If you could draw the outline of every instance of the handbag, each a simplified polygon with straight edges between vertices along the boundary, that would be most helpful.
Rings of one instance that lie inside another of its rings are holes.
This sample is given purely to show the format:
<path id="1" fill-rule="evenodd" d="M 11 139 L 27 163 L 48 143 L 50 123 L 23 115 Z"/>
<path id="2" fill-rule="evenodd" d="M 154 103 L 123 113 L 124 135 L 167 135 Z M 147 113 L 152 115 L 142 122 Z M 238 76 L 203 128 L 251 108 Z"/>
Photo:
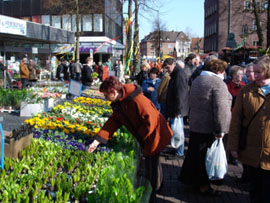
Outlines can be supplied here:
<path id="1" fill-rule="evenodd" d="M 244 150 L 246 149 L 246 145 L 247 139 L 248 129 L 251 123 L 259 111 L 261 110 L 265 103 L 265 99 L 263 103 L 260 107 L 255 113 L 252 117 L 247 126 L 246 127 L 242 125 L 240 131 L 239 144 L 239 148 L 240 150 Z"/>

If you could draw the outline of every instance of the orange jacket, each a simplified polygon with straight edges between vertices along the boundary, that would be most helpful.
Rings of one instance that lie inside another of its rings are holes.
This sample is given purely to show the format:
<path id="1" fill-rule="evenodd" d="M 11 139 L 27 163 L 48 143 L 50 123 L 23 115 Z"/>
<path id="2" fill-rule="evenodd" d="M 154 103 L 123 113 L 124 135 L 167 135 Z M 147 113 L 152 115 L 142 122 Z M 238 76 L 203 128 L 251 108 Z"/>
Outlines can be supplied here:
<path id="1" fill-rule="evenodd" d="M 141 145 L 144 150 L 144 154 L 147 156 L 151 156 L 157 154 L 163 150 L 170 142 L 173 133 L 163 116 L 159 112 L 155 107 L 153 103 L 142 94 L 140 87 L 137 87 L 131 84 L 125 84 L 122 90 L 122 96 L 119 101 L 112 103 L 113 113 L 106 123 L 104 125 L 100 131 L 94 138 L 105 144 L 106 144 L 108 140 L 113 134 L 113 133 L 123 125 L 134 135 Z M 135 91 L 140 93 L 133 97 L 128 96 L 134 95 Z M 122 109 L 122 114 L 120 109 L 118 108 Z"/>
<path id="2" fill-rule="evenodd" d="M 29 70 L 27 66 L 27 64 L 21 63 L 20 66 L 20 72 L 21 78 L 24 78 L 29 79 Z"/>

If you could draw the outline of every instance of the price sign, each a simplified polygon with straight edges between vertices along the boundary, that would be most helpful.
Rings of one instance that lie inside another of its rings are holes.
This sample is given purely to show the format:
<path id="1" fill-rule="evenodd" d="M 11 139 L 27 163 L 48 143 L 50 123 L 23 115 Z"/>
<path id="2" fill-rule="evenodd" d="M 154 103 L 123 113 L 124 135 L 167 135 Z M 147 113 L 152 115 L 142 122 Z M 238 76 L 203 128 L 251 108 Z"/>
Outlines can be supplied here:
<path id="1" fill-rule="evenodd" d="M 81 94 L 82 84 L 79 82 L 74 80 L 70 80 L 69 87 L 69 88 L 68 92 L 73 95 L 76 96 L 80 96 Z"/>

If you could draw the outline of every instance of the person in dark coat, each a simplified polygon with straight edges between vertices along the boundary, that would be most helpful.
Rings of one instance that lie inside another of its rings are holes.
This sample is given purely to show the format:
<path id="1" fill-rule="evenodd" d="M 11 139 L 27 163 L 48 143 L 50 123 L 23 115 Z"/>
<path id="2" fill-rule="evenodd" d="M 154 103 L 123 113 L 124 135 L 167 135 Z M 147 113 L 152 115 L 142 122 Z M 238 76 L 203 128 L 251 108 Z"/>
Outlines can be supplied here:
<path id="1" fill-rule="evenodd" d="M 114 66 L 115 75 L 118 79 L 120 75 L 120 67 L 119 62 L 120 61 L 116 60 Z"/>
<path id="2" fill-rule="evenodd" d="M 73 60 L 71 60 L 69 66 L 69 68 L 70 78 L 74 80 L 76 77 L 75 68 L 76 70 L 75 64 Z"/>
<path id="3" fill-rule="evenodd" d="M 98 70 L 97 71 L 99 75 L 99 80 L 102 81 L 103 81 L 103 66 L 101 61 L 99 61 L 98 64 Z"/>
<path id="4" fill-rule="evenodd" d="M 58 65 L 56 73 L 56 77 L 58 80 L 63 82 L 64 80 L 64 65 L 65 61 L 61 61 L 61 64 Z"/>
<path id="5" fill-rule="evenodd" d="M 69 66 L 67 65 L 67 61 L 65 60 L 63 64 L 63 70 L 64 76 L 64 80 L 68 81 L 70 79 L 69 72 Z"/>
<path id="6" fill-rule="evenodd" d="M 186 75 L 183 69 L 179 67 L 179 66 L 174 58 L 169 58 L 164 61 L 163 66 L 167 71 L 170 75 L 171 79 L 170 79 L 167 91 L 166 102 L 166 115 L 169 117 L 171 125 L 173 123 L 175 118 L 181 118 L 183 124 L 183 117 L 187 116 L 188 114 L 189 109 L 188 96 L 188 80 Z M 176 151 L 176 155 L 183 157 L 184 155 L 184 142 Z"/>
<path id="7" fill-rule="evenodd" d="M 91 75 L 93 72 L 92 67 L 93 63 L 93 59 L 91 57 L 87 57 L 86 59 L 86 63 L 83 67 L 82 74 L 82 84 L 85 86 L 90 87 L 92 82 L 93 82 L 92 76 Z"/>
<path id="8" fill-rule="evenodd" d="M 142 85 L 144 80 L 148 79 L 149 77 L 149 72 L 150 66 L 147 62 L 143 62 L 141 67 L 141 71 L 135 76 L 135 79 L 138 85 L 139 84 L 141 87 Z"/>
<path id="9" fill-rule="evenodd" d="M 101 143 L 105 144 L 120 127 L 124 125 L 132 134 L 140 144 L 145 156 L 145 169 L 146 177 L 150 182 L 152 187 L 152 191 L 150 199 L 150 202 L 156 202 L 156 191 L 160 188 L 162 181 L 162 170 L 159 158 L 160 153 L 169 143 L 172 136 L 172 132 L 165 119 L 155 107 L 153 103 L 142 94 L 141 86 L 130 84 L 123 85 L 115 76 L 110 76 L 100 85 L 100 91 L 103 92 L 106 99 L 112 102 L 111 104 L 113 111 L 113 113 L 101 129 L 95 136 L 95 140 L 90 145 L 88 149 L 89 152 L 93 152 L 97 147 Z"/>

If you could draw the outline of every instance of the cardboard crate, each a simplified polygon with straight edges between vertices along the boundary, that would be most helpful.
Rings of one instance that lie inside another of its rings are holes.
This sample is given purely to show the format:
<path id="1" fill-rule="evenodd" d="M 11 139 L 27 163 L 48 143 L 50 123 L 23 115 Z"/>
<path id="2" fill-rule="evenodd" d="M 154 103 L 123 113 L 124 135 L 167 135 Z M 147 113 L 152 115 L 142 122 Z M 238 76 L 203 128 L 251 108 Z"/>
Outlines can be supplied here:
<path id="1" fill-rule="evenodd" d="M 14 138 L 10 138 L 9 136 L 7 136 L 5 138 L 4 154 L 6 157 L 13 158 L 18 158 L 20 152 L 25 148 L 31 144 L 33 138 L 33 134 L 32 133 L 28 135 L 19 139 L 20 140 L 14 140 Z"/>

